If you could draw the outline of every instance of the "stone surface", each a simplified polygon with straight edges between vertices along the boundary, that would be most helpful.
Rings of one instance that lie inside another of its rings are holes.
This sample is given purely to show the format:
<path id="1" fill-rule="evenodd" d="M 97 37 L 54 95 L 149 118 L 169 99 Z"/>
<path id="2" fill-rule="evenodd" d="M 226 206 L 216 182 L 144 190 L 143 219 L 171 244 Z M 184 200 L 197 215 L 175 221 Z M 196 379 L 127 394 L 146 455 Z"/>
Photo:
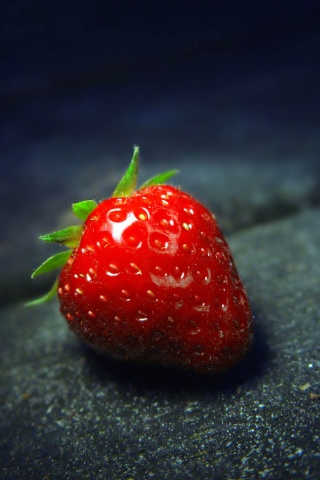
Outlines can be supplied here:
<path id="1" fill-rule="evenodd" d="M 320 400 L 319 295 L 320 209 L 311 210 L 231 235 L 229 240 L 237 265 L 249 293 L 256 319 L 254 347 L 241 365 L 222 377 L 203 377 L 161 368 L 129 366 L 99 356 L 84 345 L 69 332 L 55 302 L 36 309 L 26 309 L 18 304 L 1 308 L 0 335 L 2 339 L 0 385 L 0 450 L 1 480 L 21 480 L 33 478 L 64 479 L 82 478 L 111 479 L 183 478 L 216 479 L 263 478 L 272 479 L 295 478 L 320 479 Z"/>

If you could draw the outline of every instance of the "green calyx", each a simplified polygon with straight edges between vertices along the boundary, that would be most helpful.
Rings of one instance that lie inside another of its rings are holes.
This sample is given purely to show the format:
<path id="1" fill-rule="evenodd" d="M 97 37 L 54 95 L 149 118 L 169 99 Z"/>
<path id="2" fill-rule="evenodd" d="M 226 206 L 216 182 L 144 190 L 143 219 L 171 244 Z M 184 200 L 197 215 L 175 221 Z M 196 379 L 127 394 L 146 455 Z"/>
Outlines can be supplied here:
<path id="1" fill-rule="evenodd" d="M 132 159 L 125 173 L 121 179 L 118 185 L 113 193 L 112 197 L 123 197 L 130 196 L 136 189 L 138 173 L 139 173 L 140 155 L 139 147 L 134 145 L 134 150 Z M 159 174 L 151 178 L 147 181 L 141 185 L 140 189 L 165 183 L 167 181 L 179 171 L 176 170 L 172 170 Z"/>
<path id="2" fill-rule="evenodd" d="M 48 234 L 44 234 L 39 237 L 40 240 L 51 243 L 58 243 L 70 249 L 58 253 L 50 257 L 41 264 L 33 273 L 31 278 L 59 269 L 63 268 L 71 255 L 74 248 L 78 247 L 83 231 L 83 224 L 68 227 Z M 136 189 L 140 158 L 138 146 L 134 146 L 133 156 L 128 168 L 114 191 L 111 197 L 126 197 L 132 195 Z M 99 205 L 93 200 L 86 200 L 72 204 L 72 211 L 77 218 L 85 222 L 90 213 Z M 172 170 L 156 175 L 141 185 L 140 189 L 165 183 L 174 175 L 177 173 L 177 170 Z M 34 306 L 48 301 L 56 296 L 58 282 L 58 278 L 48 293 L 37 299 L 27 302 L 25 306 Z"/>

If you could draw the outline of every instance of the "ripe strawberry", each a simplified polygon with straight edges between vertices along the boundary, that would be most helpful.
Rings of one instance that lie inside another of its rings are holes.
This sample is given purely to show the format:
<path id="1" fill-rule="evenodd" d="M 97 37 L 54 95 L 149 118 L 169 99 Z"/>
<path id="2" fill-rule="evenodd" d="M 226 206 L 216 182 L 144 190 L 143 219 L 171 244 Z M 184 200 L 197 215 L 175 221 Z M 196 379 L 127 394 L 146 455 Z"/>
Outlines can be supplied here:
<path id="1" fill-rule="evenodd" d="M 61 312 L 74 332 L 96 348 L 114 357 L 127 360 L 158 363 L 204 372 L 222 372 L 237 363 L 251 346 L 253 326 L 250 306 L 227 244 L 210 212 L 194 198 L 175 187 L 161 184 L 176 172 L 172 171 L 155 177 L 134 192 L 137 177 L 139 152 L 136 146 L 131 164 L 112 197 L 97 204 L 91 200 L 72 205 L 74 213 L 84 220 L 84 224 L 40 237 L 43 241 L 55 241 L 70 246 L 71 250 L 57 254 L 45 262 L 34 272 L 33 276 L 63 266 L 58 280 L 49 294 L 34 303 L 46 300 L 58 292 Z"/>

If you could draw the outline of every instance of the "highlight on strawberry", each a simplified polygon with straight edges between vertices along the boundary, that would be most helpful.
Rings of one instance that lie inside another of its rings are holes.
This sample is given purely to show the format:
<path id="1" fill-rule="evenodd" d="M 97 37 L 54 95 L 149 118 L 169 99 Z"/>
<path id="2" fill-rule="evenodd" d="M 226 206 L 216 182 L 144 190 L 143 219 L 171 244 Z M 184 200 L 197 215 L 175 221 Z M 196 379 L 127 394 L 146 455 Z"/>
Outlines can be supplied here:
<path id="1" fill-rule="evenodd" d="M 43 242 L 55 242 L 68 248 L 47 259 L 33 273 L 32 278 L 56 270 L 61 270 L 51 290 L 44 296 L 27 304 L 38 305 L 58 295 L 60 310 L 71 330 L 93 347 L 115 358 L 127 361 L 158 364 L 207 373 L 221 373 L 238 363 L 251 347 L 253 332 L 253 318 L 248 299 L 228 246 L 211 212 L 194 198 L 177 187 L 165 184 L 177 171 L 171 170 L 153 177 L 136 190 L 139 162 L 139 148 L 135 146 L 131 163 L 110 198 L 97 203 L 93 200 L 85 200 L 72 205 L 73 214 L 83 222 L 39 237 Z"/>

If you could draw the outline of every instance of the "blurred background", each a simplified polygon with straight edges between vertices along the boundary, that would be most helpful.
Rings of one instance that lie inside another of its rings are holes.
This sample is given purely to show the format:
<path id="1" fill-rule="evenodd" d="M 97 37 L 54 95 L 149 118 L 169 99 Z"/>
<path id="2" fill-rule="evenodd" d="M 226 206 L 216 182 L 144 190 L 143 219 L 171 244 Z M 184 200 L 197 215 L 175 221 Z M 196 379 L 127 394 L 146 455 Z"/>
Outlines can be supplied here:
<path id="1" fill-rule="evenodd" d="M 142 180 L 164 168 L 178 167 L 182 171 L 176 181 L 216 211 L 226 234 L 320 203 L 319 186 L 319 118 L 320 96 L 319 89 L 320 5 L 315 1 L 173 1 L 168 2 L 78 1 L 2 0 L 0 8 L 0 76 L 1 220 L 0 259 L 2 264 L 0 303 L 26 298 L 42 287 L 29 281 L 30 273 L 48 254 L 50 247 L 38 245 L 37 235 L 70 224 L 68 205 L 76 200 L 108 196 L 131 157 L 133 143 L 142 147 Z"/>

